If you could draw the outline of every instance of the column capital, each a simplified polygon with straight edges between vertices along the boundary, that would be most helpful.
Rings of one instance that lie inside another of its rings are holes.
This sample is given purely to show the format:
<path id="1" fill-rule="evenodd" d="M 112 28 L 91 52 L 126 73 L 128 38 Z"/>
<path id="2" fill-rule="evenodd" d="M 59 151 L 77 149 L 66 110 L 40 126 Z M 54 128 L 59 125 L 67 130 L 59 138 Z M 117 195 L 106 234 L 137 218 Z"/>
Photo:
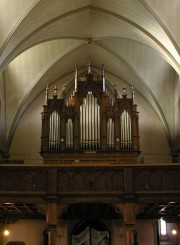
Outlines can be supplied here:
<path id="1" fill-rule="evenodd" d="M 136 221 L 136 217 L 139 212 L 143 207 L 143 205 L 141 204 L 136 203 L 132 202 L 128 202 L 124 203 L 120 203 L 116 204 L 113 205 L 116 211 L 116 212 L 120 213 L 123 217 L 124 224 L 128 227 L 128 226 L 130 227 L 134 225 L 135 225 Z"/>

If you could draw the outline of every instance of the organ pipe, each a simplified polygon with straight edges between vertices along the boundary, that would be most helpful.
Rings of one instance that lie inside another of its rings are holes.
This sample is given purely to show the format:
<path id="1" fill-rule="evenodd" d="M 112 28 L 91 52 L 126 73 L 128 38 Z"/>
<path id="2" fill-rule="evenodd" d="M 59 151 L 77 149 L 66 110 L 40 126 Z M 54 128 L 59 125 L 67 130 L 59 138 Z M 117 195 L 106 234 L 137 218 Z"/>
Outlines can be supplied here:
<path id="1" fill-rule="evenodd" d="M 128 112 L 129 111 L 124 110 L 121 116 L 121 139 L 120 144 L 121 142 L 121 149 L 126 150 L 130 150 L 131 148 L 132 139 L 131 138 L 131 118 Z"/>
<path id="2" fill-rule="evenodd" d="M 114 148 L 114 123 L 112 119 L 113 118 L 109 118 L 107 124 L 107 142 L 108 148 L 109 150 L 113 150 Z"/>
<path id="3" fill-rule="evenodd" d="M 77 66 L 76 64 L 75 77 L 75 92 L 77 92 L 77 87 L 78 73 Z"/>
<path id="4" fill-rule="evenodd" d="M 66 124 L 66 148 L 68 149 L 72 149 L 73 147 L 73 126 L 72 119 L 68 119 L 67 123 Z"/>
<path id="5" fill-rule="evenodd" d="M 45 105 L 49 104 L 48 103 L 48 93 L 49 95 L 48 89 L 48 85 L 46 89 L 45 100 Z"/>
<path id="6" fill-rule="evenodd" d="M 80 107 L 80 130 L 81 134 L 80 138 L 81 150 L 86 150 L 84 151 L 90 150 L 92 151 L 97 150 L 100 142 L 100 136 L 99 132 L 100 126 L 100 121 L 99 106 L 97 102 L 97 98 L 95 98 L 91 91 L 88 91 L 87 96 L 83 99 L 83 103 Z"/>
<path id="7" fill-rule="evenodd" d="M 133 106 L 135 104 L 135 100 L 134 91 L 134 86 L 132 84 L 131 88 L 132 102 Z"/>
<path id="8" fill-rule="evenodd" d="M 102 65 L 102 75 L 103 85 L 103 89 L 102 89 L 104 93 L 105 91 L 105 76 L 104 69 L 104 65 Z"/>
<path id="9" fill-rule="evenodd" d="M 60 117 L 56 111 L 55 111 L 50 115 L 49 122 L 49 149 L 52 150 L 58 150 L 60 147 Z"/>

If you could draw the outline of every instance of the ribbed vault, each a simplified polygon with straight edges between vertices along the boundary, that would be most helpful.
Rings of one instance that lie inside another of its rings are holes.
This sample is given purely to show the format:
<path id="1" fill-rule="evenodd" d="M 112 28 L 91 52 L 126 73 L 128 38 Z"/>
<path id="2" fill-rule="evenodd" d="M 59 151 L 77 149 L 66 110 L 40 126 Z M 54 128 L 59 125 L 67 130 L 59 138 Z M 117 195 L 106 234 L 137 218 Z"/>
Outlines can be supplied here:
<path id="1" fill-rule="evenodd" d="M 140 96 L 152 109 L 160 122 L 165 133 L 171 151 L 176 151 L 179 146 L 178 140 L 179 134 L 179 101 L 180 47 L 180 33 L 178 28 L 180 4 L 179 0 L 168 1 L 146 0 L 112 0 L 105 3 L 101 0 L 79 0 L 75 2 L 71 0 L 62 1 L 20 0 L 0 0 L 1 11 L 0 22 L 0 76 L 1 100 L 5 109 L 1 110 L 3 116 L 1 120 L 2 130 L 6 151 L 10 149 L 15 134 L 24 116 L 37 100 L 42 103 L 41 98 L 47 85 L 51 86 L 58 85 L 59 91 L 64 83 L 68 87 L 73 86 L 74 72 L 74 66 L 78 64 L 80 76 L 86 69 L 86 64 L 91 61 L 93 72 L 101 74 L 101 64 L 105 64 L 106 79 L 111 87 L 115 84 L 120 96 L 123 85 L 129 88 L 132 83 L 136 88 L 137 100 Z"/>

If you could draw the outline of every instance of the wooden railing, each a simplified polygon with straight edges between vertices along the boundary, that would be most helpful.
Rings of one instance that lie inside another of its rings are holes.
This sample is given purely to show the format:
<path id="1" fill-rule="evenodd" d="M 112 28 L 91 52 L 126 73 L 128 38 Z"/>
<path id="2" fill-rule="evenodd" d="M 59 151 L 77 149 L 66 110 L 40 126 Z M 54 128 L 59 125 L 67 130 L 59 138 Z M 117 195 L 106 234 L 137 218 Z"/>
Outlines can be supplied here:
<path id="1" fill-rule="evenodd" d="M 143 198 L 148 196 L 152 198 L 161 197 L 161 199 L 173 196 L 174 200 L 179 199 L 180 185 L 180 164 L 158 165 L 128 165 L 118 166 L 114 165 L 110 166 L 105 165 L 95 166 L 85 166 L 73 164 L 67 166 L 51 165 L 40 165 L 34 166 L 20 165 L 16 165 L 0 165 L 0 201 L 14 200 L 18 201 L 18 198 L 25 196 L 27 201 L 37 200 L 35 198 L 41 201 L 50 198 L 59 199 L 63 200 L 76 197 L 76 199 L 80 198 L 95 197 L 98 201 L 98 198 L 111 198 L 112 200 L 118 198 L 118 200 L 122 201 L 126 199 L 132 199 Z"/>

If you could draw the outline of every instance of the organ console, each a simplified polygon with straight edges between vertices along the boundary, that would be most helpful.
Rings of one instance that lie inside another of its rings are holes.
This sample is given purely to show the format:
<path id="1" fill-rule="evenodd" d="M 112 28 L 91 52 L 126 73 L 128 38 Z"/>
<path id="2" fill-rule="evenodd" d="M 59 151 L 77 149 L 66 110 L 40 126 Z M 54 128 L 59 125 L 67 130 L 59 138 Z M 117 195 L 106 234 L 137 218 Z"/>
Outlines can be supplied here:
<path id="1" fill-rule="evenodd" d="M 85 77 L 78 77 L 78 70 L 76 65 L 74 84 L 74 89 L 69 96 L 64 86 L 59 96 L 55 87 L 53 96 L 49 99 L 49 88 L 46 89 L 45 102 L 43 107 L 42 118 L 41 154 L 45 163 L 88 163 L 92 162 L 123 163 L 136 163 L 140 152 L 139 141 L 139 131 L 137 106 L 134 97 L 134 86 L 131 87 L 131 97 L 127 98 L 127 92 L 124 86 L 122 94 L 119 98 L 116 87 L 112 93 L 107 87 L 105 79 L 104 68 L 102 66 L 102 75 L 99 77 L 91 72 L 91 67 L 89 62 L 87 74 Z"/>

